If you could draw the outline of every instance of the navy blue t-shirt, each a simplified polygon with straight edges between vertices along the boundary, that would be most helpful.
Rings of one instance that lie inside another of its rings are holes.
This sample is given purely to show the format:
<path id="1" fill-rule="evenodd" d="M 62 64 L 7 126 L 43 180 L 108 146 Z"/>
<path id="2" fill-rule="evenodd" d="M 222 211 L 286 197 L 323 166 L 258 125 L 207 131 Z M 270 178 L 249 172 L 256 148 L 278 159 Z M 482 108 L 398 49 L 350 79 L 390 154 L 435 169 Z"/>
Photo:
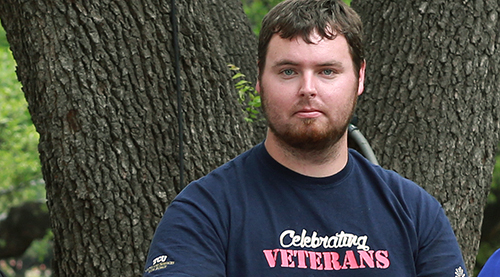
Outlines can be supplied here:
<path id="1" fill-rule="evenodd" d="M 157 229 L 149 251 L 144 276 L 395 276 L 435 276 L 466 277 L 465 266 L 453 231 L 439 203 L 419 186 L 393 172 L 372 164 L 355 151 L 350 150 L 348 162 L 344 169 L 331 177 L 315 178 L 302 175 L 283 166 L 272 158 L 261 143 L 202 178 L 189 184 L 169 206 Z"/>

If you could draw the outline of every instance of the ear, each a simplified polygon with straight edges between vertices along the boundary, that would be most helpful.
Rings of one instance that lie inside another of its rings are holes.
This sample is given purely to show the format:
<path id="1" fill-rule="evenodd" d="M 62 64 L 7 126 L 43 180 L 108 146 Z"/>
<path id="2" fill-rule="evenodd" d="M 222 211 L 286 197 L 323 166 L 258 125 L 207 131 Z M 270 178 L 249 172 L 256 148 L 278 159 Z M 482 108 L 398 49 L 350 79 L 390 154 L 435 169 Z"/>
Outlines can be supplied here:
<path id="1" fill-rule="evenodd" d="M 361 65 L 359 72 L 358 85 L 358 96 L 362 94 L 364 90 L 365 73 L 366 69 L 366 60 L 364 60 Z"/>
<path id="2" fill-rule="evenodd" d="M 260 81 L 261 77 L 260 73 L 260 69 L 258 69 L 257 82 L 255 88 L 255 89 L 258 93 L 260 96 L 261 92 L 261 88 Z"/>

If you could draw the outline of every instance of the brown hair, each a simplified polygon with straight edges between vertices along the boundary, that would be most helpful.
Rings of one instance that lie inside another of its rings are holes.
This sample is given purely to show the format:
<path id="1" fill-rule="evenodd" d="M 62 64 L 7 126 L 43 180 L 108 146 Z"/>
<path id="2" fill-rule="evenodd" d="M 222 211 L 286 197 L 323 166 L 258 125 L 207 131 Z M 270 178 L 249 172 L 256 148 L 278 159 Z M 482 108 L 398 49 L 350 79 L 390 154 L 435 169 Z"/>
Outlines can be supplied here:
<path id="1" fill-rule="evenodd" d="M 274 34 L 278 34 L 285 39 L 292 39 L 299 36 L 303 38 L 306 43 L 311 43 L 309 37 L 315 30 L 322 38 L 333 39 L 339 34 L 344 35 L 349 45 L 350 52 L 357 74 L 364 61 L 364 52 L 362 40 L 362 23 L 360 18 L 355 11 L 340 0 L 285 0 L 277 5 L 264 17 L 259 37 L 258 54 L 258 64 L 261 75 L 264 69 L 269 42 Z"/>

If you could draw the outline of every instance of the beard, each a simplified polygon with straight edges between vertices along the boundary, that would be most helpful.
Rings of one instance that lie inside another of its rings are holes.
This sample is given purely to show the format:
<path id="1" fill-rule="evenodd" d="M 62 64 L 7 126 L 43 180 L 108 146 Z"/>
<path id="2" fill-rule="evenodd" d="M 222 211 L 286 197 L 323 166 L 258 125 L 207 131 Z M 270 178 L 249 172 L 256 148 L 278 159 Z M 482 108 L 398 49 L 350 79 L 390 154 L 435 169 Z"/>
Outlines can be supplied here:
<path id="1" fill-rule="evenodd" d="M 357 100 L 357 94 L 354 98 L 351 105 L 338 111 L 335 122 L 327 121 L 323 121 L 318 118 L 304 118 L 296 120 L 281 120 L 278 115 L 273 113 L 273 107 L 268 101 L 265 92 L 261 86 L 262 107 L 270 130 L 284 144 L 294 149 L 304 152 L 321 152 L 335 146 L 346 133 L 349 124 L 354 113 Z M 297 104 L 297 107 L 304 106 L 313 100 L 305 99 Z"/>

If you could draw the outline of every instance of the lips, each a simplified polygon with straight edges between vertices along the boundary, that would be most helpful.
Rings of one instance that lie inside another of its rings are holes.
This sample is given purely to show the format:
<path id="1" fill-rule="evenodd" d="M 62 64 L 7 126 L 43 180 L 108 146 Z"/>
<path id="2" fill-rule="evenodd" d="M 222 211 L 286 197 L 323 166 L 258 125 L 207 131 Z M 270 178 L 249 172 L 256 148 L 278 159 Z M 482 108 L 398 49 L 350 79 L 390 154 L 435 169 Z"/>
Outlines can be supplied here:
<path id="1" fill-rule="evenodd" d="M 311 108 L 305 108 L 295 112 L 296 117 L 297 116 L 303 118 L 314 118 L 318 117 L 323 114 L 320 110 L 315 109 Z"/>

